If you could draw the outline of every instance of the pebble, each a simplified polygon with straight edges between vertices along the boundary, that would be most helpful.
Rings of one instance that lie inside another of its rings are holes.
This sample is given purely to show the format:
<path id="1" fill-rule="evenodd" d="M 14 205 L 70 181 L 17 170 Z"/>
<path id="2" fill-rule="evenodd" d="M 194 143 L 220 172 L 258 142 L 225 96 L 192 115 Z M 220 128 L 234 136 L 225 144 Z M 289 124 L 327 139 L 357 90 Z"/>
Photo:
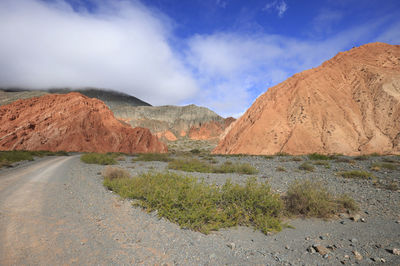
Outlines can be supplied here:
<path id="1" fill-rule="evenodd" d="M 311 246 L 307 248 L 307 250 L 308 252 L 314 254 L 312 253 L 316 253 L 316 250 Z"/>
<path id="2" fill-rule="evenodd" d="M 364 258 L 363 257 L 358 251 L 353 251 L 354 257 L 355 255 L 356 260 L 360 261 Z"/>
<path id="3" fill-rule="evenodd" d="M 366 219 L 362 218 L 359 220 L 364 223 L 366 222 Z"/>
<path id="4" fill-rule="evenodd" d="M 340 221 L 340 223 L 344 225 L 345 224 L 347 223 L 344 221 Z"/>
<path id="5" fill-rule="evenodd" d="M 357 243 L 358 241 L 358 239 L 354 238 L 350 240 L 352 243 Z"/>
<path id="6" fill-rule="evenodd" d="M 236 246 L 235 243 L 231 242 L 233 243 L 228 243 L 227 246 L 231 249 L 233 249 L 231 250 L 235 249 Z"/>
<path id="7" fill-rule="evenodd" d="M 392 248 L 394 249 L 391 249 L 391 252 L 392 254 L 400 256 L 400 249 L 396 248 Z"/>
<path id="8" fill-rule="evenodd" d="M 324 255 L 330 252 L 327 248 L 321 245 L 314 245 L 313 247 L 319 254 Z"/>

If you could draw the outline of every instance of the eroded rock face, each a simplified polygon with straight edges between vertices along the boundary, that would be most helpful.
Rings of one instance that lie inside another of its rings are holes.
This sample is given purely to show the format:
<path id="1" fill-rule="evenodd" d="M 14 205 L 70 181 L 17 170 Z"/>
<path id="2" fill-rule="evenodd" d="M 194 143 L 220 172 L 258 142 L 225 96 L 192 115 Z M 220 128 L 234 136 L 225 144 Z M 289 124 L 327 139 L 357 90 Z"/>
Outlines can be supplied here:
<path id="1" fill-rule="evenodd" d="M 191 105 L 187 106 L 146 106 L 130 107 L 126 106 L 116 107 L 112 109 L 116 117 L 121 120 L 134 126 L 149 128 L 152 133 L 167 141 L 176 141 L 177 139 L 187 137 L 193 140 L 216 140 L 235 119 L 233 118 L 223 118 L 207 108 Z"/>
<path id="2" fill-rule="evenodd" d="M 147 129 L 141 128 L 133 128 L 118 121 L 108 107 L 100 100 L 86 97 L 79 93 L 74 92 L 64 95 L 52 94 L 14 102 L 0 107 L 0 150 L 33 150 L 97 152 L 116 152 L 133 153 L 156 152 L 167 152 L 167 146 L 163 143 Z"/>
<path id="3" fill-rule="evenodd" d="M 327 154 L 337 153 L 351 155 L 378 153 L 400 154 L 400 46 L 381 43 L 372 43 L 340 53 L 317 68 L 302 72 L 271 88 L 257 99 L 244 115 L 239 119 L 213 152 L 224 154 L 274 154 L 280 152 L 292 154 L 304 154 L 316 152 Z"/>

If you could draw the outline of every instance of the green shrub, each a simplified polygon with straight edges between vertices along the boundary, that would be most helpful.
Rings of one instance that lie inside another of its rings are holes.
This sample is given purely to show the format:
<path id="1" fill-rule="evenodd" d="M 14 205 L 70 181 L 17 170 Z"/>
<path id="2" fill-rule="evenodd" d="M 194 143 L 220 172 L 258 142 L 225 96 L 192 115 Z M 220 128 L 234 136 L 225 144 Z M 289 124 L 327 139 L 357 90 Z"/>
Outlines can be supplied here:
<path id="1" fill-rule="evenodd" d="M 89 153 L 81 155 L 81 161 L 88 164 L 92 164 L 109 165 L 117 164 L 117 162 L 114 158 L 114 156 L 108 154 L 92 153 Z"/>
<path id="2" fill-rule="evenodd" d="M 285 199 L 286 209 L 290 214 L 297 215 L 302 215 L 310 217 L 328 218 L 339 212 L 346 210 L 351 211 L 356 211 L 358 208 L 356 202 L 346 195 L 343 195 L 337 198 L 330 194 L 324 186 L 319 182 L 307 180 L 299 181 L 297 180 L 290 184 Z"/>
<path id="3" fill-rule="evenodd" d="M 329 162 L 325 161 L 316 161 L 312 163 L 315 165 L 321 165 L 325 167 L 326 169 L 330 169 L 330 165 Z"/>
<path id="4" fill-rule="evenodd" d="M 273 159 L 274 159 L 274 156 L 272 155 L 262 155 L 261 157 L 268 160 Z"/>
<path id="5" fill-rule="evenodd" d="M 294 156 L 296 157 L 294 157 L 290 160 L 295 161 L 302 161 L 304 160 L 300 157 Z"/>
<path id="6" fill-rule="evenodd" d="M 9 166 L 13 163 L 26 160 L 30 161 L 34 160 L 34 157 L 55 156 L 68 156 L 68 153 L 67 153 L 63 151 L 54 152 L 44 151 L 29 151 L 16 150 L 12 151 L 0 151 L 0 168 L 3 166 Z"/>
<path id="7" fill-rule="evenodd" d="M 134 163 L 136 161 L 157 161 L 168 162 L 172 160 L 169 155 L 170 154 L 162 153 L 143 153 L 145 154 L 140 154 L 135 158 L 133 159 Z"/>
<path id="8" fill-rule="evenodd" d="M 379 163 L 373 163 L 371 167 L 372 170 L 378 171 L 382 169 L 382 168 L 384 169 L 393 170 L 397 170 L 397 166 L 395 164 L 387 162 L 381 162 Z"/>
<path id="9" fill-rule="evenodd" d="M 121 168 L 119 168 L 107 166 L 102 173 L 102 175 L 103 177 L 111 180 L 116 179 L 126 178 L 130 178 L 130 176 L 129 172 Z"/>
<path id="10" fill-rule="evenodd" d="M 349 171 L 341 172 L 340 175 L 345 178 L 359 178 L 363 179 L 374 178 L 374 176 L 370 173 L 365 171 L 355 170 L 351 170 L 353 171 Z"/>
<path id="11" fill-rule="evenodd" d="M 285 172 L 286 172 L 286 169 L 284 167 L 280 166 L 278 166 L 277 168 L 276 166 L 276 171 Z"/>
<path id="12" fill-rule="evenodd" d="M 202 152 L 198 149 L 193 149 L 189 151 L 193 154 L 199 154 Z"/>
<path id="13" fill-rule="evenodd" d="M 213 165 L 209 163 L 195 159 L 178 159 L 171 161 L 168 165 L 168 169 L 179 170 L 189 172 L 213 173 L 229 173 L 250 174 L 254 174 L 258 173 L 257 169 L 256 169 L 249 164 L 234 164 L 228 161 L 220 165 Z"/>
<path id="14" fill-rule="evenodd" d="M 300 170 L 310 171 L 314 171 L 315 167 L 310 164 L 306 162 L 302 164 L 298 167 Z"/>
<path id="15" fill-rule="evenodd" d="M 125 198 L 135 199 L 136 205 L 143 207 L 150 212 L 154 210 L 158 210 L 158 215 L 178 224 L 182 227 L 205 233 L 222 228 L 240 225 L 253 226 L 265 233 L 269 231 L 281 231 L 280 217 L 283 207 L 279 195 L 272 193 L 268 183 L 261 184 L 257 183 L 255 178 L 248 179 L 245 186 L 235 185 L 228 181 L 220 188 L 215 185 L 209 185 L 194 178 L 171 173 L 147 173 L 133 178 L 113 179 L 104 179 L 104 185 Z"/>
<path id="16" fill-rule="evenodd" d="M 335 156 L 329 155 L 330 156 L 321 154 L 315 153 L 311 154 L 309 154 L 308 157 L 310 160 L 330 160 L 335 158 Z"/>

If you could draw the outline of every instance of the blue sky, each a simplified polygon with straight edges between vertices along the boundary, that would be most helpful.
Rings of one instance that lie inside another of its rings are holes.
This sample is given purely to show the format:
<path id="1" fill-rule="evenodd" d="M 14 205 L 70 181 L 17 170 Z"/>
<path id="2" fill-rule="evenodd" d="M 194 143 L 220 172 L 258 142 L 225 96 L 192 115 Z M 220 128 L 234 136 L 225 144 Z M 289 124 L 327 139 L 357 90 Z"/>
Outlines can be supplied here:
<path id="1" fill-rule="evenodd" d="M 208 107 L 224 116 L 232 115 L 237 117 L 244 112 L 261 93 L 296 73 L 319 65 L 339 52 L 370 42 L 380 41 L 400 45 L 400 1 L 384 0 L 328 0 L 324 1 L 266 0 L 124 0 L 1 0 L 0 6 L 0 86 L 10 86 L 34 88 L 63 87 L 96 87 L 114 89 L 128 93 L 155 105 L 176 104 L 180 105 L 193 103 Z"/>

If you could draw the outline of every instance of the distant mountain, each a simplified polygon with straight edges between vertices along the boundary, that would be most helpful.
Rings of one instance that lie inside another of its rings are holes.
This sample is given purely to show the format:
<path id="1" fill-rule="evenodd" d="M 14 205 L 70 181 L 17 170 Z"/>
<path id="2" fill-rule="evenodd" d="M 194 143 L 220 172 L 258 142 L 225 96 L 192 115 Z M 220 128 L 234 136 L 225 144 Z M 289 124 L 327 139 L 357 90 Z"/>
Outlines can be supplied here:
<path id="1" fill-rule="evenodd" d="M 25 99 L 40 96 L 46 94 L 66 94 L 73 91 L 78 92 L 82 94 L 91 98 L 96 98 L 101 100 L 108 106 L 112 109 L 118 106 L 151 106 L 150 104 L 139 99 L 135 97 L 124 93 L 111 90 L 105 90 L 94 88 L 74 89 L 74 90 L 63 88 L 56 88 L 58 89 L 39 90 L 17 89 L 4 89 L 0 90 L 0 105 L 8 104 L 18 99 Z"/>
<path id="2" fill-rule="evenodd" d="M 350 155 L 377 153 L 389 153 L 400 154 L 400 45 L 392 45 L 381 43 L 371 43 L 340 53 L 316 68 L 302 72 L 271 88 L 257 99 L 249 109 L 237 121 L 213 152 L 224 154 L 274 154 L 280 152 L 292 154 L 322 153 L 327 154 L 336 153 Z"/>

